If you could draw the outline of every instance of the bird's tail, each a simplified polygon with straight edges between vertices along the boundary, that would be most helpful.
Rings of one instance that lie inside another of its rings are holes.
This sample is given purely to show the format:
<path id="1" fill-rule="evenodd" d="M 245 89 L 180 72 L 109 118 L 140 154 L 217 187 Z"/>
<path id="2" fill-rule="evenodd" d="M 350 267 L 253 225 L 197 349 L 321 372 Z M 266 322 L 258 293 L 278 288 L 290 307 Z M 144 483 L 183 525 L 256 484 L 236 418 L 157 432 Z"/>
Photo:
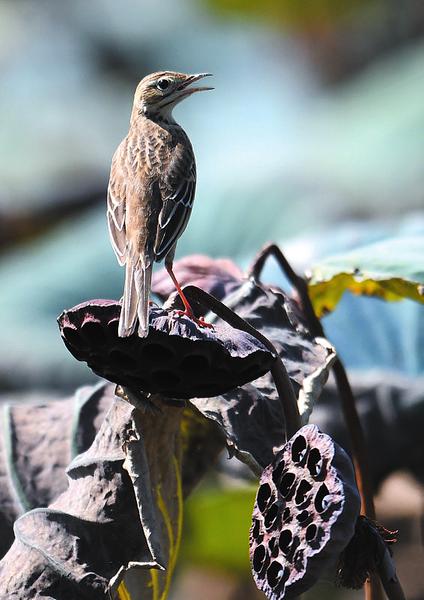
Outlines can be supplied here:
<path id="1" fill-rule="evenodd" d="M 130 260 L 126 261 L 125 281 L 124 292 L 122 301 L 122 305 L 118 329 L 118 333 L 119 337 L 128 337 L 134 332 L 136 323 L 138 299 L 134 276 L 134 269 Z"/>
<path id="2" fill-rule="evenodd" d="M 138 306 L 137 310 L 139 323 L 138 328 L 138 333 L 139 337 L 145 337 L 148 335 L 149 321 L 149 301 L 150 295 L 153 264 L 150 262 L 144 266 L 140 266 L 136 271 L 135 276 L 135 282 L 138 298 Z"/>
<path id="3" fill-rule="evenodd" d="M 137 315 L 139 320 L 138 333 L 139 337 L 146 337 L 148 333 L 149 298 L 150 294 L 152 271 L 152 263 L 143 268 L 139 262 L 135 267 L 129 260 L 126 264 L 125 284 L 118 330 L 119 337 L 128 337 L 134 333 L 136 327 Z"/>

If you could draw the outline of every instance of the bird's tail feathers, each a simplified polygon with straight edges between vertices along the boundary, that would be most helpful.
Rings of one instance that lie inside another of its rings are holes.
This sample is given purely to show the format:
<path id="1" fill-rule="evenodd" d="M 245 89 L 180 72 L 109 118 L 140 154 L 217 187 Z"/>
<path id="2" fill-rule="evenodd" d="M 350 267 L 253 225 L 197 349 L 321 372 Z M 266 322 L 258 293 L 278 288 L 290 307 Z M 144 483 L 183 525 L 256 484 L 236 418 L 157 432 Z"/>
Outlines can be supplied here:
<path id="1" fill-rule="evenodd" d="M 137 315 L 138 296 L 134 276 L 134 269 L 132 263 L 128 260 L 126 264 L 125 281 L 124 292 L 122 301 L 122 305 L 118 329 L 118 333 L 119 337 L 127 337 L 133 334 L 135 330 Z"/>
<path id="2" fill-rule="evenodd" d="M 139 265 L 135 272 L 135 283 L 138 299 L 138 319 L 139 323 L 138 328 L 138 333 L 139 337 L 145 337 L 148 335 L 149 321 L 149 301 L 150 295 L 153 264 L 150 262 L 142 266 L 139 262 Z"/>

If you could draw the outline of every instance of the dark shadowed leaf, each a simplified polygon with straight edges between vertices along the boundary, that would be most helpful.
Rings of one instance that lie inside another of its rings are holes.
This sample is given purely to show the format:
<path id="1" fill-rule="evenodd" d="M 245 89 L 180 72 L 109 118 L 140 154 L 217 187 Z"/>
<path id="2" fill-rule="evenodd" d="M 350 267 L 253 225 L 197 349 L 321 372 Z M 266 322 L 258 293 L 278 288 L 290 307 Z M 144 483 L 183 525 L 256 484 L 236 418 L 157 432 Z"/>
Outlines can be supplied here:
<path id="1" fill-rule="evenodd" d="M 0 442 L 0 557 L 6 552 L 13 540 L 13 522 L 26 511 L 34 508 L 47 506 L 67 488 L 67 481 L 65 469 L 74 456 L 88 449 L 114 399 L 114 385 L 102 382 L 96 385 L 81 388 L 70 398 L 52 400 L 37 404 L 25 402 L 21 397 L 20 403 L 8 404 L 3 402 L 1 415 L 2 423 Z"/>
<path id="2" fill-rule="evenodd" d="M 92 445 L 87 452 L 76 457 L 68 468 L 69 486 L 48 508 L 36 509 L 23 515 L 15 524 L 15 542 L 2 560 L 0 572 L 0 588 L 11 598 L 18 597 L 19 590 L 25 589 L 28 597 L 42 596 L 48 591 L 49 597 L 58 599 L 79 597 L 104 598 L 111 582 L 121 577 L 128 564 L 133 562 L 140 566 L 161 568 L 166 559 L 166 547 L 162 534 L 161 522 L 152 498 L 143 497 L 143 510 L 140 505 L 141 493 L 132 465 L 126 470 L 123 465 L 137 452 L 146 459 L 138 465 L 139 476 L 149 476 L 146 457 L 146 445 L 141 437 L 138 425 L 134 419 L 133 408 L 125 402 L 117 400 L 112 406 Z M 33 576 L 41 572 L 43 577 Z M 151 489 L 145 488 L 148 495 Z"/>
<path id="3" fill-rule="evenodd" d="M 101 382 L 94 386 L 86 386 L 77 390 L 71 398 L 53 400 L 37 404 L 25 402 L 11 405 L 3 403 L 2 420 L 2 434 L 0 438 L 0 558 L 8 550 L 13 541 L 13 522 L 27 510 L 49 506 L 67 487 L 66 467 L 77 454 L 85 452 L 91 445 L 114 399 L 114 385 L 106 382 Z M 214 462 L 224 445 L 223 435 L 215 424 L 190 407 L 184 408 L 180 426 L 180 432 L 182 444 L 182 489 L 185 498 Z"/>
<path id="4" fill-rule="evenodd" d="M 396 569 L 391 557 L 390 546 L 397 541 L 398 530 L 391 531 L 362 515 L 356 521 L 355 533 L 341 554 L 337 570 L 336 580 L 339 585 L 352 589 L 360 589 L 371 576 L 379 573 L 379 564 L 386 563 L 385 571 L 391 578 L 397 580 Z"/>
<path id="5" fill-rule="evenodd" d="M 205 474 L 213 467 L 220 453 L 225 447 L 225 437 L 221 429 L 213 422 L 205 417 L 189 404 L 184 410 L 181 425 L 182 447 L 182 487 L 184 497 L 187 497 Z"/>
<path id="6" fill-rule="evenodd" d="M 15 541 L 0 565 L 0 589 L 11 598 L 20 598 L 20 590 L 25 589 L 28 597 L 45 597 L 63 600 L 70 598 L 105 598 L 109 590 L 115 599 L 118 588 L 122 598 L 127 591 L 135 599 L 143 589 L 143 598 L 156 598 L 167 594 L 176 561 L 181 536 L 183 499 L 214 461 L 223 444 L 223 440 L 212 423 L 187 408 L 170 406 L 158 397 L 151 397 L 144 412 L 113 396 L 114 385 L 104 383 L 78 392 L 72 402 L 80 410 L 73 414 L 66 401 L 53 402 L 45 407 L 25 407 L 28 412 L 27 423 L 34 419 L 33 427 L 49 429 L 43 420 L 47 414 L 55 416 L 56 424 L 41 437 L 42 451 L 31 459 L 28 474 L 20 464 L 19 477 L 26 482 L 37 467 L 40 474 L 47 473 L 56 457 L 51 453 L 58 450 L 58 461 L 63 464 L 75 445 L 86 444 L 91 437 L 93 442 L 87 450 L 75 458 L 67 470 L 68 482 L 61 463 L 51 473 L 52 481 L 45 480 L 41 490 L 33 490 L 31 504 L 59 495 L 47 508 L 38 508 L 22 515 L 15 525 Z M 25 427 L 21 412 L 15 413 L 12 407 L 12 417 L 18 431 L 15 441 L 16 455 L 31 442 L 31 428 Z M 12 498 L 16 490 L 13 483 L 9 491 Z M 104 418 L 105 406 L 108 402 L 111 407 Z M 87 420 L 77 423 L 82 414 Z M 15 516 L 23 511 L 17 506 Z"/>
<path id="7" fill-rule="evenodd" d="M 188 318 L 152 305 L 150 312 L 149 336 L 141 339 L 136 333 L 126 338 L 118 337 L 117 330 L 121 304 L 108 300 L 94 300 L 79 305 L 63 313 L 58 319 L 62 337 L 69 351 L 79 360 L 85 361 L 96 374 L 136 391 L 140 390 L 151 393 L 159 393 L 167 397 L 185 399 L 197 396 L 214 396 L 234 388 L 255 378 L 269 370 L 275 358 L 263 345 L 250 335 L 223 324 L 218 324 L 212 328 L 201 327 Z"/>
<path id="8" fill-rule="evenodd" d="M 252 281 L 245 281 L 239 289 L 226 298 L 224 302 L 269 339 L 274 344 L 282 359 L 298 399 L 299 408 L 303 422 L 307 422 L 315 400 L 319 396 L 328 376 L 329 369 L 335 358 L 335 351 L 324 338 L 313 338 L 308 331 L 295 302 L 280 291 L 264 287 Z M 274 454 L 285 442 L 285 426 L 281 402 L 277 395 L 271 374 L 267 374 L 218 398 L 196 399 L 191 401 L 204 415 L 216 421 L 224 430 L 230 450 L 246 463 L 257 473 L 272 461 Z"/>
<path id="9" fill-rule="evenodd" d="M 327 258 L 312 268 L 309 285 L 310 296 L 317 314 L 321 316 L 327 312 L 333 310 L 346 290 L 356 294 L 371 295 L 390 301 L 395 301 L 407 298 L 420 302 L 424 302 L 424 271 L 422 259 L 424 255 L 424 236 L 418 235 L 407 236 L 388 239 L 352 250 L 346 253 Z"/>
<path id="10" fill-rule="evenodd" d="M 271 600 L 294 598 L 308 589 L 315 583 L 329 565 L 335 561 L 353 536 L 360 507 L 360 500 L 355 481 L 353 466 L 347 454 L 327 434 L 322 434 L 315 425 L 308 425 L 301 428 L 289 441 L 262 474 L 253 512 L 250 536 L 250 555 L 253 576 L 258 587 Z"/>
<path id="11" fill-rule="evenodd" d="M 422 442 L 422 433 L 424 429 L 424 377 L 410 378 L 404 377 L 395 372 L 375 370 L 371 372 L 350 372 L 349 377 L 366 437 L 368 452 L 368 460 L 375 491 L 390 474 L 399 471 L 408 471 L 423 484 L 424 482 L 424 446 Z M 314 422 L 334 439 L 344 448 L 349 449 L 350 442 L 342 414 L 338 407 L 340 399 L 334 380 L 331 380 L 326 386 L 313 414 Z"/>

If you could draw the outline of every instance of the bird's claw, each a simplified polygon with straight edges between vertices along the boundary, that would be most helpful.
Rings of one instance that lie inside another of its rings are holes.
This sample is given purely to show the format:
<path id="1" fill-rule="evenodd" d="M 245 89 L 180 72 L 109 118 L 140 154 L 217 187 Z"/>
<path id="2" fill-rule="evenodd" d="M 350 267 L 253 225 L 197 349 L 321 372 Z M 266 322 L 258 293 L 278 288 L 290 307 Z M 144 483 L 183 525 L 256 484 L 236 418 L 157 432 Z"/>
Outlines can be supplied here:
<path id="1" fill-rule="evenodd" d="M 177 316 L 185 316 L 196 323 L 199 327 L 213 329 L 213 325 L 207 322 L 201 317 L 199 318 L 195 317 L 195 316 L 192 310 L 176 310 L 174 311 Z"/>

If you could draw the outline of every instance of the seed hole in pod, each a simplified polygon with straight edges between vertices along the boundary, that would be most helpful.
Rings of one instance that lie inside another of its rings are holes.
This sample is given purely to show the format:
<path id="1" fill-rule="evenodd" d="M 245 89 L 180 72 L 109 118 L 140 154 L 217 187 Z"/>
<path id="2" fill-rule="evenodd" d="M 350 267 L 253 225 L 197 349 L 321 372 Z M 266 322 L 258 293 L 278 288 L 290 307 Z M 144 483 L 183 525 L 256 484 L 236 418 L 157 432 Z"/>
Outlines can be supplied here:
<path id="1" fill-rule="evenodd" d="M 164 345 L 156 343 L 147 343 L 143 348 L 141 353 L 143 358 L 152 362 L 167 362 L 173 358 L 173 352 L 171 349 Z"/>
<path id="2" fill-rule="evenodd" d="M 291 513 L 289 508 L 288 507 L 283 510 L 283 522 L 285 523 L 289 523 L 287 522 L 291 521 Z"/>
<path id="3" fill-rule="evenodd" d="M 269 540 L 268 547 L 269 551 L 272 558 L 276 558 L 279 554 L 279 550 L 278 543 L 276 538 L 272 538 Z"/>
<path id="4" fill-rule="evenodd" d="M 285 464 L 283 460 L 281 460 L 277 467 L 273 470 L 272 477 L 275 484 L 278 488 L 285 466 Z"/>
<path id="5" fill-rule="evenodd" d="M 310 543 L 315 537 L 317 533 L 317 527 L 316 525 L 312 523 L 307 527 L 305 537 L 307 542 Z"/>
<path id="6" fill-rule="evenodd" d="M 312 489 L 312 485 L 307 481 L 303 479 L 299 483 L 296 494 L 295 499 L 296 504 L 299 505 L 303 503 L 306 500 L 308 492 Z"/>
<path id="7" fill-rule="evenodd" d="M 252 561 L 254 570 L 259 573 L 261 570 L 265 562 L 267 555 L 266 548 L 262 545 L 260 545 L 256 547 L 256 548 L 253 555 L 253 559 Z"/>
<path id="8" fill-rule="evenodd" d="M 157 370 L 152 375 L 152 379 L 155 384 L 159 385 L 163 388 L 170 387 L 174 386 L 180 383 L 181 381 L 180 377 L 175 373 L 171 371 L 165 370 Z"/>
<path id="9" fill-rule="evenodd" d="M 325 536 L 325 533 L 322 527 L 317 527 L 314 537 L 310 540 L 307 540 L 307 541 L 311 548 L 315 550 L 321 547 L 322 546 L 322 542 Z M 310 535 L 312 535 L 312 531 Z"/>
<path id="10" fill-rule="evenodd" d="M 292 534 L 290 530 L 286 529 L 281 532 L 281 533 L 279 537 L 279 547 L 281 551 L 286 555 L 289 551 L 292 541 Z"/>
<path id="11" fill-rule="evenodd" d="M 319 488 L 314 502 L 315 507 L 318 513 L 322 513 L 331 505 L 332 497 L 325 483 L 322 483 Z"/>
<path id="12" fill-rule="evenodd" d="M 287 507 L 286 507 L 283 512 L 282 517 L 283 522 L 289 522 L 291 519 L 291 513 L 289 508 Z"/>
<path id="13" fill-rule="evenodd" d="M 320 451 L 316 448 L 312 448 L 309 454 L 307 463 L 307 467 L 313 478 L 318 477 L 321 473 L 323 466 L 323 460 Z"/>
<path id="14" fill-rule="evenodd" d="M 282 496 L 286 498 L 288 497 L 294 482 L 296 478 L 294 473 L 288 472 L 283 475 L 283 476 L 280 483 L 279 490 Z"/>
<path id="15" fill-rule="evenodd" d="M 301 544 L 300 539 L 298 535 L 294 535 L 293 538 L 287 557 L 288 560 L 292 562 L 293 561 L 293 557 L 296 551 L 300 545 Z"/>
<path id="16" fill-rule="evenodd" d="M 82 325 L 81 332 L 85 339 L 94 345 L 99 346 L 104 345 L 106 341 L 106 336 L 102 326 L 100 323 L 90 321 Z"/>
<path id="17" fill-rule="evenodd" d="M 273 589 L 277 587 L 280 582 L 284 579 L 284 568 L 282 564 L 278 561 L 274 560 L 271 563 L 267 571 L 267 579 L 269 586 Z"/>
<path id="18" fill-rule="evenodd" d="M 300 525 L 301 524 L 305 523 L 309 518 L 309 512 L 306 510 L 302 510 L 296 517 L 296 518 Z"/>
<path id="19" fill-rule="evenodd" d="M 270 529 L 271 528 L 275 525 L 277 518 L 279 514 L 279 510 L 278 505 L 275 503 L 271 505 L 271 506 L 266 513 L 264 519 L 264 524 L 266 529 Z"/>
<path id="20" fill-rule="evenodd" d="M 293 560 L 294 565 L 297 571 L 303 571 L 304 567 L 304 554 L 303 550 L 299 549 L 295 554 Z"/>
<path id="21" fill-rule="evenodd" d="M 292 458 L 293 462 L 298 463 L 302 461 L 305 456 L 307 448 L 307 444 L 305 439 L 302 435 L 298 435 L 294 441 L 292 445 L 291 454 L 292 452 Z"/>
<path id="22" fill-rule="evenodd" d="M 130 371 L 134 369 L 138 365 L 134 359 L 134 358 L 123 352 L 119 350 L 115 349 L 109 353 L 110 360 L 120 368 L 126 370 Z"/>
<path id="23" fill-rule="evenodd" d="M 265 483 L 260 486 L 260 487 L 258 491 L 257 498 L 257 503 L 259 510 L 263 513 L 266 508 L 271 497 L 271 488 L 269 484 Z"/>
<path id="24" fill-rule="evenodd" d="M 258 519 L 256 519 L 255 518 L 254 523 L 252 530 L 252 535 L 254 539 L 257 539 L 260 533 L 260 523 Z"/>

